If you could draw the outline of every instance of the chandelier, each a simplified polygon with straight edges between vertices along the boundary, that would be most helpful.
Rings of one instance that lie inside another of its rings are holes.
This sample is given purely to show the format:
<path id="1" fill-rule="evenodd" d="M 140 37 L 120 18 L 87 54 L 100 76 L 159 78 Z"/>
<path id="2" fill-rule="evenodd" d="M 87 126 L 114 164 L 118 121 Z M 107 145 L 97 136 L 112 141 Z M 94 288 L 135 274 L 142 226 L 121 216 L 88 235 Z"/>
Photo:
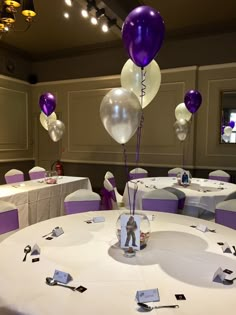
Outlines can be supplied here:
<path id="1" fill-rule="evenodd" d="M 25 20 L 27 24 L 26 28 L 22 31 L 26 31 L 30 26 L 32 22 L 33 18 L 36 14 L 34 7 L 34 5 L 33 0 L 13 0 L 15 1 L 9 0 L 0 0 L 0 33 L 6 33 L 12 29 L 14 29 L 14 25 L 16 21 L 16 15 L 19 9 L 21 8 L 21 13 L 25 18 Z"/>

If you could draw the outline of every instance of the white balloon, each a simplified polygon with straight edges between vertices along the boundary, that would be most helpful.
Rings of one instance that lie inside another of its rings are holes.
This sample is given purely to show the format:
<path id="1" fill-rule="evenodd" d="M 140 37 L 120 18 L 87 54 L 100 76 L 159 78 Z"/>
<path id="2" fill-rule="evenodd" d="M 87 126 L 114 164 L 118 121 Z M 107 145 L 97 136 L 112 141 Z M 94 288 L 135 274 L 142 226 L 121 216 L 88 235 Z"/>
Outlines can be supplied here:
<path id="1" fill-rule="evenodd" d="M 177 137 L 180 141 L 184 141 L 186 138 L 188 134 L 189 130 L 190 123 L 187 120 L 183 119 L 179 119 L 181 120 L 177 120 L 174 124 L 174 127 Z"/>
<path id="2" fill-rule="evenodd" d="M 101 120 L 106 130 L 114 140 L 121 144 L 124 144 L 129 141 L 136 131 L 139 125 L 142 113 L 142 109 L 139 101 L 135 94 L 123 88 L 114 88 L 105 95 L 101 103 L 100 108 L 100 114 Z"/>
<path id="3" fill-rule="evenodd" d="M 232 132 L 232 127 L 228 126 L 227 125 L 224 129 L 224 133 L 226 136 L 230 136 Z"/>
<path id="4" fill-rule="evenodd" d="M 48 125 L 52 122 L 57 120 L 57 117 L 55 112 L 53 112 L 50 116 L 46 116 L 42 111 L 40 114 L 40 122 L 44 129 L 45 128 L 47 131 L 48 129 Z"/>
<path id="5" fill-rule="evenodd" d="M 59 120 L 58 120 L 51 122 L 48 126 L 48 132 L 51 139 L 55 142 L 59 141 L 62 137 L 65 129 L 65 126 L 63 122 Z"/>
<path id="6" fill-rule="evenodd" d="M 145 93 L 142 100 L 142 108 L 145 108 L 153 99 L 157 93 L 160 87 L 161 79 L 161 74 L 160 69 L 158 65 L 154 59 L 148 66 L 144 68 L 145 77 L 145 81 L 143 83 L 146 87 L 144 91 Z M 126 89 L 132 92 L 140 99 L 142 87 L 142 81 L 141 68 L 135 65 L 130 58 L 125 64 L 122 69 L 121 74 L 121 86 Z"/>
<path id="7" fill-rule="evenodd" d="M 190 121 L 190 120 L 192 116 L 192 115 L 188 110 L 186 107 L 185 103 L 180 103 L 175 109 L 175 116 L 177 120 L 184 119 L 188 121 Z"/>

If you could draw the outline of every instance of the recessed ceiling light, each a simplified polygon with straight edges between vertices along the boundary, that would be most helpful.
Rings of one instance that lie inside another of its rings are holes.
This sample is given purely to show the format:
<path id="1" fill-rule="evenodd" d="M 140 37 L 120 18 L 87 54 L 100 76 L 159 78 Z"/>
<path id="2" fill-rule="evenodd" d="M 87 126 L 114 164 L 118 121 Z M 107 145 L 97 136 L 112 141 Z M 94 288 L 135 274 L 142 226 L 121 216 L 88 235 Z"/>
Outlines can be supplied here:
<path id="1" fill-rule="evenodd" d="M 88 16 L 88 14 L 87 10 L 83 9 L 81 11 L 81 15 L 85 18 L 89 17 Z"/>
<path id="2" fill-rule="evenodd" d="M 108 28 L 107 24 L 103 24 L 101 30 L 102 28 L 102 31 L 106 33 L 106 31 L 107 33 L 109 29 Z"/>
<path id="3" fill-rule="evenodd" d="M 64 12 L 63 16 L 64 14 L 64 18 L 69 19 L 70 16 L 68 12 Z"/>
<path id="4" fill-rule="evenodd" d="M 94 17 L 91 17 L 91 20 L 90 20 L 93 25 L 97 25 L 98 24 L 98 20 Z"/>
<path id="5" fill-rule="evenodd" d="M 66 5 L 71 7 L 72 5 L 72 0 L 65 0 L 65 3 Z"/>

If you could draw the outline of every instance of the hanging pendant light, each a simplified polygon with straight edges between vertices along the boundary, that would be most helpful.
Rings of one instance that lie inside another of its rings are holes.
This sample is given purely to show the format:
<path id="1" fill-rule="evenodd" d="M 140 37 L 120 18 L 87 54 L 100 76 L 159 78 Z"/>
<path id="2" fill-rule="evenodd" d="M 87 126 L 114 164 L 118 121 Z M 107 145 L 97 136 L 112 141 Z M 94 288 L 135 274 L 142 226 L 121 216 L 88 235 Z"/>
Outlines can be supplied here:
<path id="1" fill-rule="evenodd" d="M 4 2 L 7 6 L 11 6 L 16 8 L 20 7 L 21 3 L 21 1 L 20 0 L 16 1 L 9 0 L 5 0 Z"/>
<path id="2" fill-rule="evenodd" d="M 14 22 L 15 24 L 15 18 L 13 13 L 12 12 L 8 12 L 7 10 L 7 6 L 3 6 L 3 9 L 1 13 L 1 21 L 6 24 L 9 25 L 13 24 Z"/>
<path id="3" fill-rule="evenodd" d="M 33 18 L 36 14 L 34 7 L 34 5 L 33 0 L 23 0 L 22 12 L 20 13 L 26 17 L 26 21 L 29 22 L 32 20 L 32 16 Z"/>

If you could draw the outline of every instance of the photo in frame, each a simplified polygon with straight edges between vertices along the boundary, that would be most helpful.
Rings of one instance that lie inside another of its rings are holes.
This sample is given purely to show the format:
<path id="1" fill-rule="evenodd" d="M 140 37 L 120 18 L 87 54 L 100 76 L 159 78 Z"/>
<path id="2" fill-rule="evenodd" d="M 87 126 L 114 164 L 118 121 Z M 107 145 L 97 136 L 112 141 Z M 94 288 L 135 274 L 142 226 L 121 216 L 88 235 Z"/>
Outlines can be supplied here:
<path id="1" fill-rule="evenodd" d="M 138 215 L 131 215 L 125 214 L 121 216 L 121 235 L 120 244 L 121 248 L 127 248 L 131 247 L 136 250 L 140 250 L 140 227 L 141 217 Z"/>

